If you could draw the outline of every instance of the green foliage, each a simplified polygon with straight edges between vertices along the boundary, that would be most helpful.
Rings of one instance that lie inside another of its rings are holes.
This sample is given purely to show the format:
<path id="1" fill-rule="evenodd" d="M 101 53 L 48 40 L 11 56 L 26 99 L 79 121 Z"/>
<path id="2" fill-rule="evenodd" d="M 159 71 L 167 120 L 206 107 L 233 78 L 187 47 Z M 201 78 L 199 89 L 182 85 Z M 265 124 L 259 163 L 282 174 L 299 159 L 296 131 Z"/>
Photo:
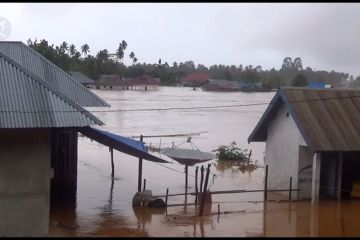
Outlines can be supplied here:
<path id="1" fill-rule="evenodd" d="M 293 79 L 292 86 L 294 86 L 303 87 L 308 85 L 308 81 L 305 75 L 303 74 L 299 74 Z"/>
<path id="2" fill-rule="evenodd" d="M 104 49 L 92 55 L 88 44 L 82 44 L 78 51 L 75 45 L 64 41 L 59 46 L 49 45 L 45 39 L 39 41 L 28 39 L 28 45 L 65 71 L 79 71 L 96 80 L 101 74 L 118 74 L 125 77 L 135 77 L 142 74 L 147 74 L 156 77 L 160 77 L 162 85 L 176 85 L 181 78 L 192 72 L 202 72 L 208 74 L 209 78 L 218 79 L 225 79 L 252 83 L 261 82 L 272 88 L 276 88 L 280 86 L 293 84 L 292 80 L 300 74 L 313 81 L 321 81 L 334 87 L 341 86 L 342 82 L 349 78 L 349 74 L 340 72 L 315 71 L 309 67 L 303 68 L 303 63 L 300 57 L 296 57 L 293 61 L 289 56 L 284 59 L 280 70 L 262 70 L 261 66 L 254 67 L 251 65 L 245 66 L 241 64 L 231 66 L 220 64 L 207 67 L 202 64 L 195 65 L 194 61 L 176 62 L 170 65 L 166 62 L 163 64 L 161 59 L 154 63 L 140 63 L 134 52 L 124 53 L 128 48 L 127 42 L 123 40 L 119 43 L 118 47 L 110 50 Z M 124 58 L 128 58 L 133 61 L 128 67 L 124 63 Z"/>
<path id="3" fill-rule="evenodd" d="M 212 151 L 215 152 L 216 152 L 216 156 L 219 161 L 247 161 L 248 159 L 247 149 L 243 150 L 242 150 L 236 146 L 236 142 L 234 141 L 229 145 L 221 145 L 216 149 Z"/>

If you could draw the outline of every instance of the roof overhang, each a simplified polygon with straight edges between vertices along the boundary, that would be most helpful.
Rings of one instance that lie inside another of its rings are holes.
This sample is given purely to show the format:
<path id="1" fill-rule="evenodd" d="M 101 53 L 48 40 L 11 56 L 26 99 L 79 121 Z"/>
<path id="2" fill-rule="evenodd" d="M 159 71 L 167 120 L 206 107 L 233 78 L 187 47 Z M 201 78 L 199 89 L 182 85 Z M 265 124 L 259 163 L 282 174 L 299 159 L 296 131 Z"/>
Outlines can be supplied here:
<path id="1" fill-rule="evenodd" d="M 130 155 L 136 157 L 155 162 L 165 163 L 169 163 L 169 161 L 164 160 L 151 154 L 149 154 L 147 149 L 143 142 L 111 133 L 106 131 L 101 130 L 90 127 L 83 127 L 76 130 L 89 138 L 109 147 Z"/>

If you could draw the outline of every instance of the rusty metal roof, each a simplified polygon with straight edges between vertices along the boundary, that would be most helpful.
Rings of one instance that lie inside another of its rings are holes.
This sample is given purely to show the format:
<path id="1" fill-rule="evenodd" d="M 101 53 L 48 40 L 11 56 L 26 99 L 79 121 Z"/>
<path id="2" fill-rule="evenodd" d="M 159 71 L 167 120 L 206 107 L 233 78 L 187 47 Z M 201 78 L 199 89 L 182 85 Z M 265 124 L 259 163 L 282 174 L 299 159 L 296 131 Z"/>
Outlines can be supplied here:
<path id="1" fill-rule="evenodd" d="M 66 96 L 55 89 L 47 82 L 40 78 L 23 67 L 11 58 L 0 52 L 0 128 L 40 128 L 63 127 L 82 127 L 96 124 L 103 125 L 101 121 L 93 115 L 81 107 Z"/>
<path id="2" fill-rule="evenodd" d="M 309 147 L 316 151 L 360 151 L 360 91 L 355 89 L 323 89 L 295 88 L 286 87 L 288 88 L 280 88 L 269 105 L 267 109 L 248 139 L 249 142 L 266 141 L 266 137 L 267 128 L 280 106 L 284 104 L 291 115 Z"/>
<path id="3" fill-rule="evenodd" d="M 61 69 L 37 52 L 28 46 L 21 42 L 9 41 L 0 41 L 0 51 L 12 59 L 33 74 L 46 81 L 55 89 L 65 95 L 73 101 L 84 107 L 99 107 L 110 106 L 106 102 L 75 80 L 72 76 Z"/>

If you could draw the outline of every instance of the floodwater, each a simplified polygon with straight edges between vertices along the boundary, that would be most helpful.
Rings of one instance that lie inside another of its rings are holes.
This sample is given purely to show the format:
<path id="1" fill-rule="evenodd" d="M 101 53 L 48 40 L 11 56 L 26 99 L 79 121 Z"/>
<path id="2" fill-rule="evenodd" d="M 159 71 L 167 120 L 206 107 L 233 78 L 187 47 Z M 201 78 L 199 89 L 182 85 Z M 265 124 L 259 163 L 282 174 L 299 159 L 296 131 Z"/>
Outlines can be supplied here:
<path id="1" fill-rule="evenodd" d="M 205 217 L 196 217 L 197 208 L 193 196 L 169 196 L 168 205 L 190 203 L 186 206 L 171 206 L 166 209 L 132 208 L 132 198 L 137 191 L 138 177 L 138 159 L 114 150 L 115 180 L 111 180 L 111 163 L 109 148 L 83 137 L 79 137 L 78 150 L 78 176 L 76 204 L 51 208 L 49 236 L 103 236 L 195 237 L 277 236 L 360 236 L 360 225 L 353 214 L 360 211 L 360 202 L 350 201 L 341 204 L 337 201 L 324 201 L 312 208 L 309 202 L 298 202 L 286 203 L 274 201 L 263 203 L 263 193 L 212 194 L 212 204 L 205 206 Z M 179 87 L 160 87 L 158 91 L 136 91 L 92 90 L 110 104 L 112 108 L 90 108 L 95 111 L 110 110 L 110 112 L 94 112 L 106 125 L 101 128 L 127 137 L 138 136 L 172 135 L 201 132 L 201 135 L 193 135 L 191 140 L 200 151 L 210 152 L 221 145 L 228 145 L 234 140 L 239 148 L 252 150 L 251 160 L 261 167 L 251 171 L 244 171 L 235 166 L 225 166 L 218 164 L 215 160 L 189 167 L 189 193 L 194 191 L 195 166 L 211 164 L 209 183 L 209 191 L 226 190 L 253 190 L 262 189 L 264 176 L 263 160 L 265 147 L 265 143 L 247 143 L 247 139 L 266 108 L 267 104 L 221 108 L 157 110 L 167 108 L 182 108 L 227 105 L 243 105 L 269 102 L 276 93 L 246 93 L 236 92 L 230 93 L 208 92 Z M 169 193 L 183 193 L 185 189 L 185 181 L 184 166 L 155 152 L 153 154 L 170 161 L 170 164 L 160 164 L 143 160 L 143 176 L 146 180 L 146 189 L 152 190 L 153 195 L 164 195 L 169 187 Z M 191 145 L 186 142 L 186 137 L 149 137 L 143 139 L 147 145 L 164 148 L 173 145 L 191 149 Z M 274 200 L 283 199 L 283 196 L 272 194 L 269 198 Z M 217 214 L 219 208 L 221 214 Z"/>

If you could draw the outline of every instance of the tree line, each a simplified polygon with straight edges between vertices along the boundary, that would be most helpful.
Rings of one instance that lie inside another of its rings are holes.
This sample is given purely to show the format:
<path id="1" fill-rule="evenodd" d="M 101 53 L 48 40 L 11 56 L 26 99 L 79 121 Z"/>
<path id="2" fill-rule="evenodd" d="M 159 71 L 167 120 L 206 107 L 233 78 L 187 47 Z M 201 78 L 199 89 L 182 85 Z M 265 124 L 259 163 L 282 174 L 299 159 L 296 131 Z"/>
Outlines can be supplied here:
<path id="1" fill-rule="evenodd" d="M 30 38 L 26 43 L 36 51 L 43 55 L 52 62 L 61 68 L 66 71 L 79 71 L 93 79 L 97 79 L 102 75 L 108 75 L 117 74 L 123 77 L 135 77 L 144 74 L 160 78 L 162 85 L 176 85 L 182 77 L 194 72 L 200 72 L 208 74 L 209 78 L 218 79 L 223 79 L 239 81 L 250 83 L 262 83 L 273 88 L 281 86 L 306 86 L 309 81 L 320 82 L 330 84 L 335 87 L 341 86 L 345 80 L 351 80 L 349 81 L 354 87 L 357 83 L 360 87 L 360 77 L 355 78 L 347 73 L 331 71 L 317 71 L 309 67 L 304 68 L 301 57 L 293 58 L 285 57 L 278 71 L 273 67 L 269 70 L 263 70 L 261 66 L 243 65 L 213 65 L 208 67 L 202 64 L 195 64 L 194 61 L 176 62 L 170 64 L 159 59 L 157 63 L 140 63 L 133 50 L 128 52 L 128 45 L 126 41 L 122 40 L 114 51 L 103 49 L 92 55 L 91 50 L 88 44 L 84 44 L 78 48 L 73 44 L 69 44 L 65 41 L 58 46 L 49 43 L 45 39 L 32 41 Z M 123 61 L 126 55 L 133 61 L 129 66 L 125 65 Z"/>

